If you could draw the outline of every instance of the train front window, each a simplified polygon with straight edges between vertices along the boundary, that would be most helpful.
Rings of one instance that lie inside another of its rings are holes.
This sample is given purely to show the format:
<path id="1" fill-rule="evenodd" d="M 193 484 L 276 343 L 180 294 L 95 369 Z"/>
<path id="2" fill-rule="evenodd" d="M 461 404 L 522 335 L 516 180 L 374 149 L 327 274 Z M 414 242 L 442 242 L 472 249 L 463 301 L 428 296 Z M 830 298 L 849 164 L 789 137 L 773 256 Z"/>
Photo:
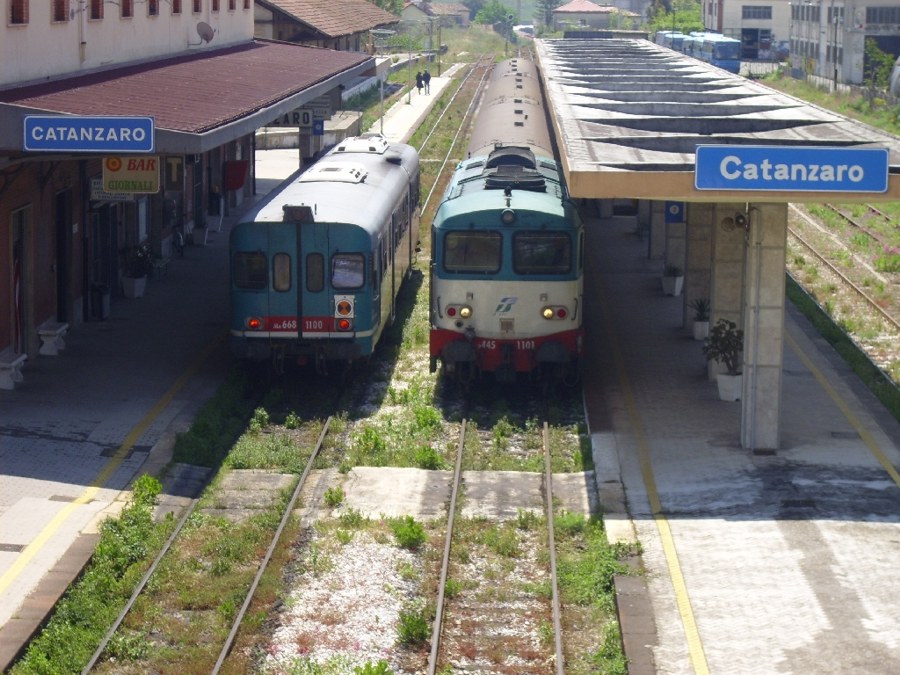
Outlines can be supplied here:
<path id="1" fill-rule="evenodd" d="M 267 288 L 267 274 L 268 268 L 266 256 L 261 252 L 235 252 L 233 259 L 233 282 L 236 288 L 251 290 L 261 290 Z"/>
<path id="2" fill-rule="evenodd" d="M 306 256 L 306 282 L 307 290 L 312 293 L 321 292 L 324 288 L 325 268 L 323 255 L 318 253 L 313 253 Z"/>
<path id="3" fill-rule="evenodd" d="M 273 256 L 273 290 L 281 292 L 285 292 L 291 290 L 291 260 L 289 255 L 285 253 L 278 253 Z"/>
<path id="4" fill-rule="evenodd" d="M 334 289 L 354 289 L 363 287 L 365 276 L 365 260 L 362 254 L 338 254 L 332 257 L 332 265 L 331 284 Z"/>
<path id="5" fill-rule="evenodd" d="M 443 267 L 448 272 L 475 273 L 494 273 L 500 270 L 501 264 L 502 240 L 499 232 L 485 232 L 456 231 L 447 233 L 444 239 L 443 256 Z"/>
<path id="6" fill-rule="evenodd" d="M 517 274 L 565 274 L 570 272 L 572 267 L 572 249 L 570 237 L 563 233 L 539 232 L 516 233 L 513 240 L 513 259 L 514 269 Z"/>

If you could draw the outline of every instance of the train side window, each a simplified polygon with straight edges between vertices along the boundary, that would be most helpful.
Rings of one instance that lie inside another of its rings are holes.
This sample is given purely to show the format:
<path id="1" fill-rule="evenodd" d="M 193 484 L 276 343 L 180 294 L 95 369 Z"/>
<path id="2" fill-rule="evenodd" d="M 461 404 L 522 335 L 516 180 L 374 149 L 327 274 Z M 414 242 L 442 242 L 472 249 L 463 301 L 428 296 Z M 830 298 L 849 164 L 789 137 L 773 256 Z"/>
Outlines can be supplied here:
<path id="1" fill-rule="evenodd" d="M 276 253 L 273 257 L 273 263 L 272 284 L 275 291 L 283 292 L 291 290 L 291 260 L 289 255 L 285 253 Z"/>
<path id="2" fill-rule="evenodd" d="M 365 276 L 365 263 L 363 255 L 359 254 L 336 254 L 332 259 L 331 286 L 336 289 L 354 289 L 363 287 Z"/>
<path id="3" fill-rule="evenodd" d="M 447 233 L 444 239 L 443 254 L 443 267 L 448 272 L 475 273 L 494 273 L 500 270 L 501 264 L 502 240 L 500 232 L 479 232 L 462 231 Z"/>
<path id="4" fill-rule="evenodd" d="M 235 252 L 233 260 L 233 283 L 236 288 L 252 290 L 261 290 L 267 288 L 267 260 L 265 254 L 261 252 Z"/>
<path id="5" fill-rule="evenodd" d="M 514 235 L 513 244 L 513 264 L 516 274 L 564 274 L 570 272 L 572 267 L 572 251 L 571 240 L 568 234 L 547 232 L 527 232 Z"/>
<path id="6" fill-rule="evenodd" d="M 308 291 L 313 293 L 320 292 L 324 289 L 324 274 L 325 268 L 323 255 L 319 253 L 313 253 L 306 256 L 306 287 Z"/>

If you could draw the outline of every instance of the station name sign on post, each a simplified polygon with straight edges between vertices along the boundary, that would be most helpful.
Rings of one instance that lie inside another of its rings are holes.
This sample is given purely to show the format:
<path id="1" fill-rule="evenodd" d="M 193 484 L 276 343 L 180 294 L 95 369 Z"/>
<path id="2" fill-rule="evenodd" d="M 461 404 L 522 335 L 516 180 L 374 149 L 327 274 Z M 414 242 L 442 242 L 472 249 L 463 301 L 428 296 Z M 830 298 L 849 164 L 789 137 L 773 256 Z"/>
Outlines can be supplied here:
<path id="1" fill-rule="evenodd" d="M 23 150 L 28 151 L 128 153 L 153 153 L 155 146 L 154 119 L 150 117 L 105 116 L 31 115 L 24 118 L 24 131 Z"/>
<path id="2" fill-rule="evenodd" d="M 889 151 L 885 148 L 840 148 L 818 147 L 707 145 L 697 147 L 695 162 L 695 188 L 699 190 L 776 191 L 811 192 L 861 192 L 882 193 L 888 190 Z"/>

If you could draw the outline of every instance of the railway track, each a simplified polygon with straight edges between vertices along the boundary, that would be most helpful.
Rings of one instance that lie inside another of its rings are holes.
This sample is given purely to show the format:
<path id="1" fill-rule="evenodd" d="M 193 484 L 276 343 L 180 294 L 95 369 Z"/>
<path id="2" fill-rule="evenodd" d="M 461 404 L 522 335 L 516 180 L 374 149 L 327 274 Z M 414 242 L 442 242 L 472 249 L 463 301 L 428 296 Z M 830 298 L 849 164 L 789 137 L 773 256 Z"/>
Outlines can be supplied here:
<path id="1" fill-rule="evenodd" d="M 529 593 L 516 594 L 483 592 L 478 579 L 467 578 L 471 568 L 491 569 L 493 563 L 490 556 L 482 556 L 472 544 L 471 537 L 459 537 L 456 527 L 457 505 L 460 492 L 467 422 L 464 418 L 461 424 L 449 508 L 428 667 L 430 675 L 447 668 L 482 671 L 497 669 L 504 671 L 521 667 L 525 672 L 554 670 L 561 675 L 565 671 L 554 528 L 554 506 L 548 423 L 543 424 L 542 441 L 544 464 L 542 488 L 544 517 L 546 521 L 546 550 L 549 563 L 549 575 L 546 581 L 550 588 L 551 621 L 540 617 L 542 601 L 526 597 Z M 542 555 L 523 555 L 515 569 L 516 576 L 533 579 L 542 563 Z M 498 543 L 494 551 L 502 566 L 503 557 L 518 550 L 519 543 L 506 538 L 505 544 Z M 456 545 L 464 550 L 457 554 L 456 574 L 450 574 L 455 534 L 458 538 Z M 527 510 L 519 510 L 519 529 L 530 521 Z M 525 536 L 529 545 L 536 546 L 538 537 Z M 510 625 L 520 626 L 518 631 L 507 630 Z M 479 564 L 471 565 L 474 557 Z"/>
<path id="2" fill-rule="evenodd" d="M 836 205 L 827 203 L 822 205 L 840 217 L 842 221 L 866 235 L 883 246 L 887 246 L 891 244 L 885 236 L 865 225 Z M 890 216 L 871 204 L 864 205 L 868 213 L 880 220 L 885 227 L 891 227 L 891 220 Z M 900 224 L 892 224 L 894 230 L 900 232 Z"/>

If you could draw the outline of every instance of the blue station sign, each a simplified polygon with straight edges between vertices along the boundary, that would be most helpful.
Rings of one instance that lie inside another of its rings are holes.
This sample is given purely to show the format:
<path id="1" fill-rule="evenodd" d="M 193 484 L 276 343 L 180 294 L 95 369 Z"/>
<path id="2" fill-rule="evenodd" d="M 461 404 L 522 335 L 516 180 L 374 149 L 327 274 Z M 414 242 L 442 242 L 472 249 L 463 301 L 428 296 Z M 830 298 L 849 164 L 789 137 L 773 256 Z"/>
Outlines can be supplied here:
<path id="1" fill-rule="evenodd" d="M 103 116 L 30 115 L 25 117 L 23 149 L 27 151 L 127 153 L 152 153 L 155 147 L 154 122 L 153 117 Z"/>
<path id="2" fill-rule="evenodd" d="M 889 151 L 885 148 L 845 148 L 765 146 L 707 145 L 697 147 L 695 162 L 695 187 L 699 190 L 778 191 L 817 192 L 861 192 L 884 193 L 888 188 Z"/>

